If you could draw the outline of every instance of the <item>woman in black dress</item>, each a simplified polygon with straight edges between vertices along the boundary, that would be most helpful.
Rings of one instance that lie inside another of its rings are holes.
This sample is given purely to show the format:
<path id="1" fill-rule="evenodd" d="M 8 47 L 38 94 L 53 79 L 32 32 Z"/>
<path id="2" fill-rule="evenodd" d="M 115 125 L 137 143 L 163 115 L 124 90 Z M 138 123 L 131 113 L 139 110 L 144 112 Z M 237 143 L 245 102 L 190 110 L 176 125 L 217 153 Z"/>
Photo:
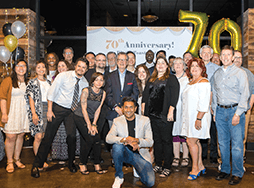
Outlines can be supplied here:
<path id="1" fill-rule="evenodd" d="M 99 73 L 100 72 L 96 72 L 92 74 L 90 82 L 88 87 L 83 89 L 80 99 L 80 103 L 74 113 L 74 120 L 77 127 L 82 137 L 81 141 L 80 162 L 79 168 L 80 166 L 80 172 L 84 175 L 90 174 L 86 166 L 89 154 L 91 149 L 93 148 L 94 154 L 94 163 L 95 171 L 99 174 L 103 174 L 107 171 L 102 170 L 100 164 L 100 154 L 101 150 L 100 135 L 97 130 L 101 130 L 99 126 L 103 125 L 96 125 L 100 115 L 102 106 L 104 102 L 106 96 L 106 92 L 102 89 L 101 89 L 104 85 L 104 79 L 103 74 Z"/>
<path id="2" fill-rule="evenodd" d="M 154 172 L 161 172 L 160 177 L 166 177 L 170 175 L 171 171 L 170 172 L 171 165 L 173 158 L 172 130 L 175 119 L 176 105 L 178 100 L 179 94 L 179 83 L 177 79 L 174 75 L 170 74 L 170 72 L 166 58 L 161 56 L 157 58 L 154 71 L 151 76 L 146 85 L 143 93 L 142 104 L 142 112 L 144 109 L 144 114 L 150 118 L 153 133 L 154 145 L 154 151 L 155 161 Z M 163 159 L 165 164 L 162 166 Z"/>

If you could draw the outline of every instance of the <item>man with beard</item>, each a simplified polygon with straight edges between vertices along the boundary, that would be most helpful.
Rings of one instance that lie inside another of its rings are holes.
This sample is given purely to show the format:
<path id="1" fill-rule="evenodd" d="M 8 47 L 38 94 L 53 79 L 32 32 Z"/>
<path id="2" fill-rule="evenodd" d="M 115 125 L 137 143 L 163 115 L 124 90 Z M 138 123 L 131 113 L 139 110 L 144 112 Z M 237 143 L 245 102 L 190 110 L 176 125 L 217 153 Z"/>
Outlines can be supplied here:
<path id="1" fill-rule="evenodd" d="M 115 175 L 115 181 L 111 188 L 120 188 L 124 180 L 124 174 L 122 170 L 123 162 L 133 165 L 141 179 L 141 182 L 145 184 L 146 186 L 151 187 L 154 185 L 155 179 L 155 174 L 154 174 L 151 162 L 151 157 L 149 153 L 149 149 L 153 144 L 152 131 L 149 118 L 141 115 L 135 114 L 136 108 L 137 110 L 136 101 L 131 97 L 124 97 L 122 103 L 123 103 L 122 107 L 123 116 L 118 117 L 113 120 L 113 125 L 108 134 L 106 138 L 106 142 L 113 145 L 112 150 L 112 154 L 115 165 L 116 172 Z"/>
<path id="2" fill-rule="evenodd" d="M 59 60 L 58 55 L 57 57 L 56 53 L 52 52 L 51 53 L 47 53 L 45 56 L 44 61 L 47 63 L 49 72 L 48 71 L 47 79 L 51 81 L 52 83 L 52 78 L 55 74 L 57 68 L 56 66 Z"/>
<path id="3" fill-rule="evenodd" d="M 81 92 L 83 88 L 88 87 L 88 83 L 84 76 L 83 76 L 88 69 L 89 63 L 86 59 L 82 58 L 78 58 L 76 62 L 75 71 L 70 71 L 64 72 L 58 75 L 51 86 L 47 95 L 48 104 L 48 108 L 47 117 L 48 122 L 44 137 L 39 147 L 38 152 L 35 158 L 31 172 L 31 176 L 36 178 L 40 177 L 39 170 L 38 168 L 42 168 L 45 161 L 50 150 L 51 143 L 52 143 L 55 135 L 62 121 L 64 121 L 67 137 L 66 142 L 67 140 L 68 148 L 69 165 L 68 167 L 71 172 L 75 173 L 78 170 L 74 163 L 75 155 L 76 133 L 76 127 L 74 123 L 73 117 L 73 113 L 76 109 L 80 98 Z"/>
<path id="4" fill-rule="evenodd" d="M 95 67 L 95 54 L 92 52 L 89 52 L 85 53 L 83 57 L 87 59 L 89 62 L 89 69 L 94 69 Z"/>
<path id="5" fill-rule="evenodd" d="M 108 63 L 109 73 L 113 72 L 113 71 L 117 70 L 116 54 L 116 53 L 111 51 L 112 52 L 108 52 L 107 55 L 107 59 Z"/>
<path id="6" fill-rule="evenodd" d="M 149 70 L 151 76 L 154 70 L 154 61 L 153 63 L 154 56 L 154 52 L 152 50 L 148 50 L 146 53 L 146 57 L 144 58 L 146 58 L 146 62 L 144 64 Z"/>
<path id="7" fill-rule="evenodd" d="M 106 66 L 106 58 L 105 54 L 101 53 L 98 53 L 95 58 L 95 67 L 94 69 L 90 69 L 86 72 L 85 76 L 88 82 L 89 82 L 93 73 L 98 72 L 102 73 L 104 75 L 104 79 L 106 82 L 107 78 L 107 77 L 109 73 L 108 68 Z"/>
<path id="8" fill-rule="evenodd" d="M 249 108 L 246 114 L 245 115 L 245 130 L 244 143 L 243 141 L 244 147 L 243 153 L 244 159 L 245 162 L 246 158 L 245 153 L 246 149 L 246 145 L 248 130 L 249 121 L 250 121 L 251 110 L 253 106 L 254 100 L 254 76 L 252 72 L 246 68 L 242 66 L 242 53 L 239 51 L 235 50 L 234 53 L 234 59 L 233 63 L 238 67 L 242 69 L 246 72 L 248 78 L 249 86 L 250 95 L 249 106 L 248 106 Z"/>

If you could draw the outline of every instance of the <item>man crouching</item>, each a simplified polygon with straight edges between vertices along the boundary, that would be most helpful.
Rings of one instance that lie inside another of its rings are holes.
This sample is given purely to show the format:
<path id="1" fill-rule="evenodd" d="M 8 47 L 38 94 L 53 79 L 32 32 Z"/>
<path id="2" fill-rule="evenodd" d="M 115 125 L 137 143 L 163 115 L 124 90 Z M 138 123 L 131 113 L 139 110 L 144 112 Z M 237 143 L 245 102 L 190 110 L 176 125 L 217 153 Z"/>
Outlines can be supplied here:
<path id="1" fill-rule="evenodd" d="M 124 180 L 123 176 L 124 174 L 122 170 L 123 162 L 131 164 L 135 168 L 137 173 L 140 177 L 142 183 L 149 187 L 153 186 L 155 182 L 155 175 L 152 168 L 151 159 L 149 152 L 149 147 L 152 147 L 153 143 L 152 132 L 149 118 L 141 115 L 135 114 L 136 108 L 137 110 L 136 101 L 131 97 L 124 97 L 122 103 L 122 107 L 123 115 L 114 119 L 113 124 L 106 138 L 106 143 L 113 144 L 112 151 L 112 155 L 114 162 L 116 172 L 115 175 L 115 181 L 111 188 L 120 188 Z"/>

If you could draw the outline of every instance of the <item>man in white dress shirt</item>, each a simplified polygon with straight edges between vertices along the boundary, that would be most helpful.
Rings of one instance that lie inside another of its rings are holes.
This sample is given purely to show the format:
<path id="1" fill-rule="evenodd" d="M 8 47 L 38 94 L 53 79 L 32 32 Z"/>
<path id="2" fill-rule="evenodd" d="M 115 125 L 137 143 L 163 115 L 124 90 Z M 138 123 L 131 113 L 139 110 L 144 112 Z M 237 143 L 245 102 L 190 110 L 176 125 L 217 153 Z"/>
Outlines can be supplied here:
<path id="1" fill-rule="evenodd" d="M 62 121 L 64 121 L 67 137 L 68 150 L 69 164 L 69 170 L 76 173 L 77 169 L 73 162 L 75 157 L 76 131 L 76 127 L 73 120 L 73 106 L 72 106 L 74 99 L 78 102 L 83 88 L 88 87 L 88 83 L 83 75 L 88 70 L 89 63 L 85 58 L 80 58 L 76 60 L 75 71 L 69 71 L 61 73 L 56 77 L 49 91 L 47 96 L 48 102 L 48 109 L 47 116 L 48 122 L 44 137 L 39 147 L 38 152 L 35 158 L 31 172 L 31 176 L 36 178 L 40 177 L 38 168 L 42 168 L 45 161 L 50 150 L 51 143 L 52 143 L 55 135 Z M 76 93 L 75 88 L 77 91 Z"/>

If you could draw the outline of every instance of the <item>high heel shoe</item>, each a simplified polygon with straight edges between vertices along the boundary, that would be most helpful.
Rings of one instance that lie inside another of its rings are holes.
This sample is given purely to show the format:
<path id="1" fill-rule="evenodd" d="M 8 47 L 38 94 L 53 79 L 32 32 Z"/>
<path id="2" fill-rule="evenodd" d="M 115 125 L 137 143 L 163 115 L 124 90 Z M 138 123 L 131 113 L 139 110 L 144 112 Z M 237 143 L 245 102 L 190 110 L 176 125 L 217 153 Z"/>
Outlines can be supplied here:
<path id="1" fill-rule="evenodd" d="M 25 166 L 22 162 L 21 164 L 21 160 L 19 159 L 14 159 L 14 162 L 17 167 L 21 169 L 24 169 L 25 167 Z"/>
<path id="2" fill-rule="evenodd" d="M 200 176 L 202 172 L 202 175 L 206 174 L 206 169 L 205 167 L 202 171 L 201 169 L 197 176 Z"/>
<path id="3" fill-rule="evenodd" d="M 80 171 L 80 173 L 83 175 L 88 175 L 90 173 L 87 169 L 87 166 L 82 164 L 79 165 Z M 86 168 L 86 170 L 82 171 L 81 170 L 80 166 L 85 166 Z"/>
<path id="4" fill-rule="evenodd" d="M 189 172 L 188 180 L 196 180 L 199 175 L 200 171 L 197 175 L 191 174 Z"/>
<path id="5" fill-rule="evenodd" d="M 13 162 L 7 162 L 6 171 L 9 173 L 13 173 L 14 171 L 14 166 Z"/>
<path id="6" fill-rule="evenodd" d="M 97 171 L 95 166 L 94 164 L 95 170 L 95 172 L 100 175 L 103 174 L 107 173 L 107 170 L 102 170 L 100 165 L 99 164 L 99 169 Z"/>

